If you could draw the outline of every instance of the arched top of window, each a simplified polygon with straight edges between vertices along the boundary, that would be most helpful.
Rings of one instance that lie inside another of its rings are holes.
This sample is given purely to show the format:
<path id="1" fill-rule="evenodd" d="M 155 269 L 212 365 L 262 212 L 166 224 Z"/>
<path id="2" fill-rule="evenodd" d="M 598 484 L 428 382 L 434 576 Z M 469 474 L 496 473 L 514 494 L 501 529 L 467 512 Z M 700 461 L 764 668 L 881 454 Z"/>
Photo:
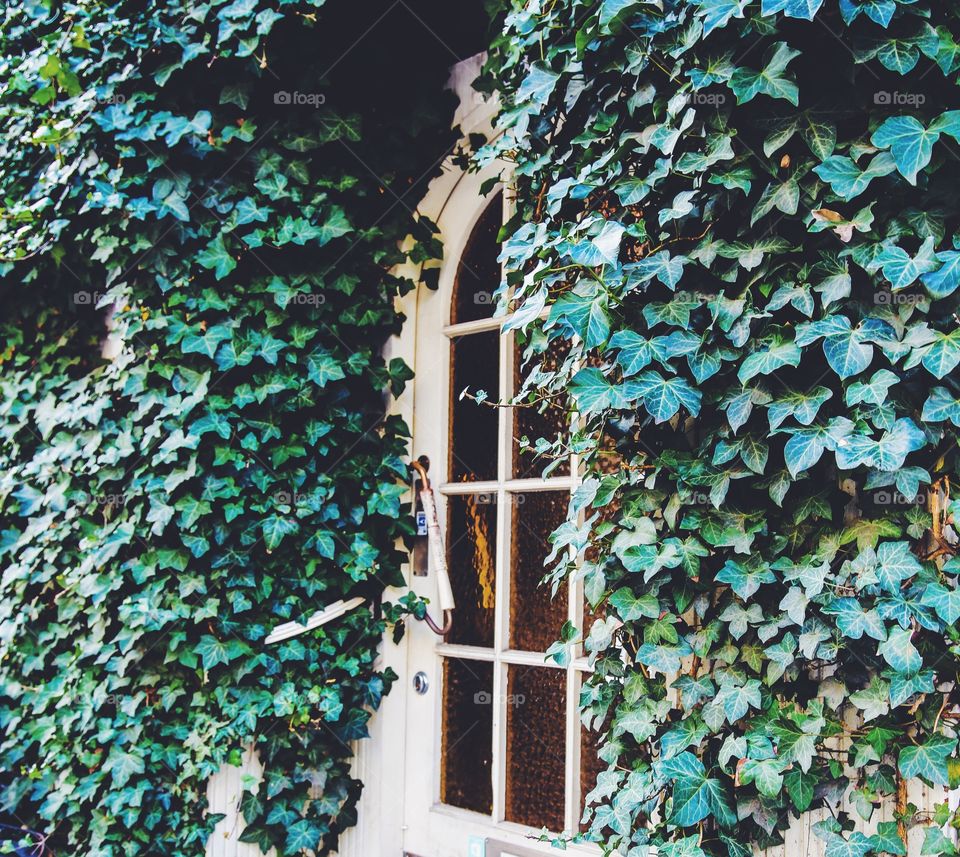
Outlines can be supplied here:
<path id="1" fill-rule="evenodd" d="M 455 280 L 451 310 L 451 323 L 456 324 L 489 318 L 493 315 L 495 304 L 493 296 L 499 286 L 501 278 L 501 267 L 498 259 L 501 249 L 497 239 L 503 222 L 503 194 L 499 191 L 487 205 L 472 231 L 459 261 Z"/>

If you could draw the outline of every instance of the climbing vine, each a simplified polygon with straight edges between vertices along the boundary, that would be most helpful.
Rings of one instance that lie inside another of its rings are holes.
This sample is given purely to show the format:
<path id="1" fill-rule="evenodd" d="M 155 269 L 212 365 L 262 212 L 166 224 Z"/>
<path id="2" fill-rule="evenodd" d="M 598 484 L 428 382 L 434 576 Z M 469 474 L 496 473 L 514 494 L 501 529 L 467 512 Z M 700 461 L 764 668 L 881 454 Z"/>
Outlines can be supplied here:
<path id="1" fill-rule="evenodd" d="M 552 580 L 581 579 L 593 618 L 582 641 L 594 667 L 580 697 L 584 723 L 601 736 L 604 766 L 588 799 L 586 839 L 601 843 L 605 854 L 746 857 L 754 847 L 776 844 L 796 817 L 819 810 L 814 830 L 832 857 L 911 853 L 955 854 L 948 827 L 956 818 L 942 794 L 933 813 L 917 808 L 912 782 L 937 789 L 958 784 L 960 564 L 950 502 L 960 422 L 958 291 L 960 284 L 960 112 L 957 107 L 960 13 L 953 2 L 889 0 L 538 0 L 513 3 L 488 65 L 488 83 L 504 93 L 500 138 L 485 152 L 512 160 L 519 209 L 504 250 L 514 327 L 527 331 L 534 367 L 520 401 L 571 398 L 578 417 L 570 437 L 538 445 L 546 456 L 578 452 L 586 470 L 567 523 L 553 535 Z M 552 655 L 564 661 L 579 641 L 569 625 Z"/>
<path id="2" fill-rule="evenodd" d="M 402 506 L 406 428 L 385 406 L 411 376 L 400 360 L 384 362 L 380 346 L 401 324 L 393 300 L 414 285 L 387 272 L 401 261 L 426 262 L 439 252 L 431 226 L 413 212 L 426 184 L 453 143 L 451 96 L 442 94 L 451 55 L 430 28 L 391 3 L 368 3 L 365 16 L 338 0 L 85 2 L 24 1 L 2 8 L 0 79 L 0 303 L 0 780 L 3 822 L 35 831 L 55 853 L 90 857 L 200 855 L 217 817 L 205 813 L 207 779 L 225 763 L 240 765 L 252 744 L 265 768 L 264 780 L 243 785 L 244 840 L 281 855 L 331 853 L 342 830 L 353 823 L 361 784 L 350 776 L 350 743 L 366 735 L 366 723 L 394 677 L 374 663 L 387 620 L 401 613 L 377 609 L 384 586 L 402 581 L 396 540 L 411 530 Z M 311 633 L 268 648 L 263 640 L 273 627 L 357 594 L 371 604 Z"/>

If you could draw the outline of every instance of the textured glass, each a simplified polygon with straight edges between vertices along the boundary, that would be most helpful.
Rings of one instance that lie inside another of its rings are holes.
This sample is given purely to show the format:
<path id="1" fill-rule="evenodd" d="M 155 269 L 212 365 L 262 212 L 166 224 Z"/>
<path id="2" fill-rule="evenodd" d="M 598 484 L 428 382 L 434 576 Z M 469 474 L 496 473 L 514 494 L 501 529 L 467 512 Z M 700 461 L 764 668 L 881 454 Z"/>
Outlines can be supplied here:
<path id="1" fill-rule="evenodd" d="M 497 239 L 502 224 L 503 212 L 502 194 L 498 194 L 487 206 L 473 230 L 458 264 L 454 293 L 451 322 L 460 323 L 491 317 L 495 308 L 493 296 L 501 281 L 501 268 L 498 258 L 501 249 Z"/>
<path id="2" fill-rule="evenodd" d="M 499 331 L 461 336 L 451 342 L 451 410 L 450 481 L 493 480 L 497 478 L 498 422 L 498 408 L 460 396 L 466 387 L 474 397 L 480 390 L 486 392 L 489 401 L 499 401 Z M 429 379 L 428 369 L 427 374 L 420 377 Z"/>
<path id="3" fill-rule="evenodd" d="M 565 671 L 555 669 L 523 666 L 509 666 L 508 671 L 506 777 L 505 815 L 507 820 L 537 828 L 545 826 L 554 833 L 564 828 L 565 766 Z"/>
<path id="4" fill-rule="evenodd" d="M 553 459 L 535 456 L 534 447 L 540 438 L 553 442 L 558 436 L 567 434 L 568 428 L 567 412 L 561 402 L 551 401 L 530 406 L 517 406 L 513 408 L 513 459 L 512 466 L 514 478 L 536 478 L 542 476 L 543 470 Z M 524 378 L 533 367 L 542 365 L 544 371 L 554 371 L 559 368 L 569 349 L 566 345 L 561 346 L 552 344 L 545 355 L 532 358 L 530 363 L 524 368 L 522 357 L 524 346 L 516 344 L 514 348 L 513 389 L 516 393 L 521 390 Z M 550 476 L 568 475 L 570 471 L 568 458 L 550 472 Z M 520 441 L 525 436 L 532 446 L 521 449 Z"/>
<path id="5" fill-rule="evenodd" d="M 567 590 L 564 584 L 552 598 L 550 586 L 539 586 L 546 570 L 542 562 L 550 552 L 549 535 L 564 522 L 570 495 L 565 490 L 507 495 L 511 502 L 512 540 L 511 551 L 510 624 L 510 648 L 530 651 L 545 651 L 560 635 L 560 630 L 567 617 Z"/>
<path id="6" fill-rule="evenodd" d="M 586 796 L 595 788 L 598 775 L 607 769 L 607 764 L 599 758 L 600 740 L 601 733 L 581 727 L 580 760 L 580 819 L 586 806 Z M 580 826 L 581 830 L 586 831 L 590 825 L 581 821 Z"/>
<path id="7" fill-rule="evenodd" d="M 446 641 L 453 643 L 492 647 L 494 642 L 496 519 L 496 493 L 447 497 L 447 546 L 449 573 L 456 603 L 455 620 Z"/>
<path id="8" fill-rule="evenodd" d="M 487 814 L 492 813 L 492 781 L 493 663 L 447 658 L 444 663 L 442 766 L 441 764 L 441 801 L 446 804 Z"/>

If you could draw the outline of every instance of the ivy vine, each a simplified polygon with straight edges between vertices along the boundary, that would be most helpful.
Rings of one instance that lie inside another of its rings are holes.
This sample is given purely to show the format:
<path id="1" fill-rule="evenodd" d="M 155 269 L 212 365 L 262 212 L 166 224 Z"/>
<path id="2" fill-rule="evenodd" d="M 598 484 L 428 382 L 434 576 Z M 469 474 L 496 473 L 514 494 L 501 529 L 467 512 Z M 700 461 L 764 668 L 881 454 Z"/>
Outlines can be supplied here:
<path id="1" fill-rule="evenodd" d="M 957 820 L 944 799 L 930 815 L 909 803 L 904 785 L 914 779 L 936 788 L 958 785 L 960 564 L 951 501 L 960 417 L 958 290 L 960 283 L 960 112 L 957 107 L 960 9 L 936 0 L 567 0 L 517 2 L 492 53 L 486 78 L 505 95 L 498 139 L 485 153 L 513 160 L 519 208 L 504 249 L 513 327 L 528 331 L 533 365 L 521 402 L 570 396 L 579 415 L 571 436 L 540 447 L 545 454 L 579 453 L 586 471 L 566 524 L 553 535 L 552 579 L 581 578 L 594 618 L 583 643 L 595 668 L 580 696 L 584 723 L 601 734 L 604 770 L 589 797 L 587 839 L 602 844 L 605 854 L 748 857 L 754 846 L 775 845 L 800 814 L 823 810 L 815 829 L 830 857 L 910 853 L 957 854 L 947 828 Z M 565 661 L 579 640 L 569 625 L 552 656 Z M 893 820 L 879 820 L 883 804 L 893 807 Z"/>
<path id="2" fill-rule="evenodd" d="M 253 745 L 265 767 L 263 782 L 244 783 L 245 840 L 282 855 L 331 853 L 343 828 L 355 822 L 360 783 L 350 776 L 350 749 L 395 677 L 375 663 L 386 622 L 406 608 L 358 609 L 322 629 L 268 648 L 263 639 L 278 623 L 301 619 L 338 598 L 361 595 L 376 606 L 386 585 L 402 581 L 397 540 L 412 529 L 403 508 L 407 426 L 386 412 L 386 395 L 399 392 L 412 373 L 398 359 L 385 364 L 380 345 L 401 325 L 393 301 L 414 285 L 387 272 L 401 260 L 427 261 L 439 251 L 432 227 L 413 210 L 453 141 L 451 95 L 442 95 L 451 54 L 423 24 L 394 4 L 371 3 L 362 17 L 346 2 L 245 0 L 113 2 L 27 0 L 4 5 L 0 39 L 0 200 L 0 567 L 0 780 L 3 820 L 38 832 L 55 853 L 99 857 L 200 855 L 217 817 L 205 814 L 207 778 Z M 112 359 L 100 357 L 108 326 Z"/>

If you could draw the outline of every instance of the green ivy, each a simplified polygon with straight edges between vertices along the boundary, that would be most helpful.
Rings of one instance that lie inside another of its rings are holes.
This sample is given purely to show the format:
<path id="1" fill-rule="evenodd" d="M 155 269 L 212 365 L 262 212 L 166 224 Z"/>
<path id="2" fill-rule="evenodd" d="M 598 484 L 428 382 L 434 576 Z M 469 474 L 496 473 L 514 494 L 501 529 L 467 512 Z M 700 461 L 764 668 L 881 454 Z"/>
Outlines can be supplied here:
<path id="1" fill-rule="evenodd" d="M 923 854 L 956 854 L 941 827 L 956 819 L 944 802 L 931 817 L 906 802 L 901 784 L 914 778 L 937 787 L 958 785 L 959 562 L 950 499 L 960 421 L 960 291 L 960 115 L 958 97 L 960 9 L 936 0 L 562 0 L 515 2 L 488 64 L 488 84 L 505 94 L 498 139 L 485 153 L 513 160 L 519 208 L 504 250 L 516 326 L 528 330 L 535 365 L 521 403 L 572 395 L 579 417 L 571 437 L 554 443 L 553 454 L 579 453 L 586 471 L 565 524 L 553 536 L 552 578 L 581 578 L 595 618 L 583 642 L 595 668 L 580 696 L 584 723 L 601 734 L 604 770 L 588 798 L 589 840 L 603 844 L 604 854 L 748 857 L 753 847 L 774 845 L 798 815 L 823 807 L 830 811 L 815 827 L 829 857 L 904 854 L 906 829 L 925 825 Z M 570 627 L 552 654 L 565 659 L 576 640 Z M 894 820 L 877 822 L 881 804 L 895 807 Z"/>
<path id="2" fill-rule="evenodd" d="M 342 830 L 355 822 L 360 783 L 350 776 L 350 749 L 395 677 L 375 663 L 386 622 L 403 612 L 360 609 L 321 629 L 272 647 L 263 643 L 271 629 L 343 597 L 361 595 L 377 606 L 385 585 L 402 582 L 397 539 L 412 529 L 403 507 L 407 426 L 385 412 L 387 391 L 398 394 L 412 374 L 399 360 L 384 363 L 380 346 L 401 324 L 393 301 L 415 285 L 387 272 L 405 259 L 423 263 L 439 253 L 432 227 L 412 211 L 456 135 L 450 131 L 451 97 L 440 95 L 451 56 L 412 14 L 372 32 L 369 24 L 397 4 L 371 3 L 368 17 L 341 0 L 26 2 L 5 4 L 0 32 L 0 201 L 0 567 L 0 780 L 4 820 L 41 832 L 57 855 L 200 855 L 217 817 L 205 815 L 207 779 L 225 763 L 238 765 L 251 743 L 266 767 L 263 781 L 244 784 L 245 840 L 282 855 L 331 853 Z M 120 352 L 110 361 L 100 357 L 108 319 Z"/>

